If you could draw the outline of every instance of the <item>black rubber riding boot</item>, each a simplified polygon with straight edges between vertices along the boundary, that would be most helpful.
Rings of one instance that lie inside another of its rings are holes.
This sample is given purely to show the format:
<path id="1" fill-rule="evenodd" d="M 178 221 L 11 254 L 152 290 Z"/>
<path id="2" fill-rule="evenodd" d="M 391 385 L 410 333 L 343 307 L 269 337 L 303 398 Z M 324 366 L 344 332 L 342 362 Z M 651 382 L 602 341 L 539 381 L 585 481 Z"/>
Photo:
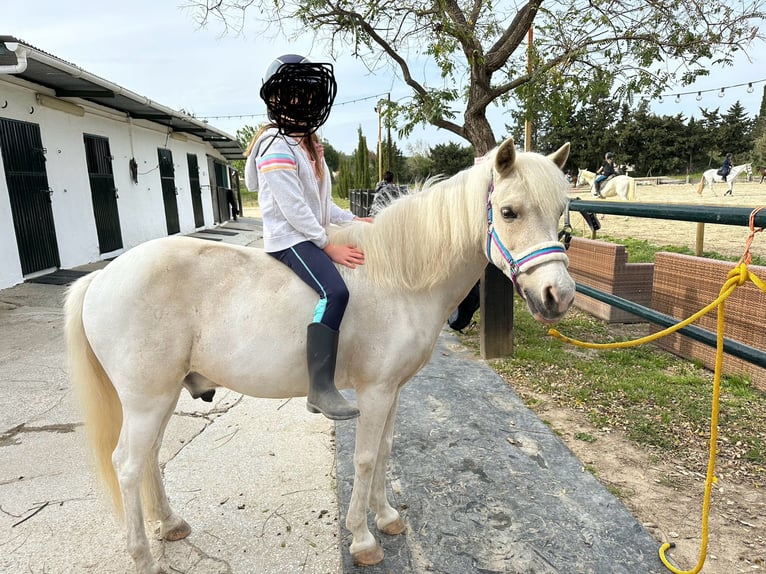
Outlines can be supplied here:
<path id="1" fill-rule="evenodd" d="M 337 420 L 351 419 L 359 416 L 359 410 L 347 401 L 340 393 L 335 386 L 334 380 L 338 343 L 338 332 L 321 323 L 313 323 L 308 326 L 307 333 L 307 357 L 310 383 L 307 401 L 307 409 L 314 414 L 320 412 L 330 419 Z"/>

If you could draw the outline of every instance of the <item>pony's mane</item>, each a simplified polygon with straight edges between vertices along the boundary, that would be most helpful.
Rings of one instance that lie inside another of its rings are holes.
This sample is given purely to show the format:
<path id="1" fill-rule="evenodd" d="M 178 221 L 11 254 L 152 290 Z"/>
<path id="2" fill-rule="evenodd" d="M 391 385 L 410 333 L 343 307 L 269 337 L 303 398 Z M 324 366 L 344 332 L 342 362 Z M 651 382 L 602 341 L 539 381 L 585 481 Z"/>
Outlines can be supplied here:
<path id="1" fill-rule="evenodd" d="M 485 231 L 485 199 L 489 182 L 490 166 L 482 164 L 467 169 L 448 179 L 430 178 L 419 191 L 403 195 L 380 211 L 372 224 L 358 223 L 331 230 L 331 240 L 336 243 L 348 243 L 358 246 L 365 254 L 364 270 L 373 283 L 386 287 L 413 290 L 427 289 L 443 279 L 457 255 L 478 246 L 480 237 Z"/>
<path id="2" fill-rule="evenodd" d="M 481 255 L 487 222 L 486 202 L 496 149 L 485 157 L 484 161 L 445 180 L 432 179 L 427 181 L 419 192 L 399 197 L 379 212 L 373 224 L 357 223 L 332 230 L 331 239 L 334 243 L 346 243 L 356 245 L 365 253 L 364 271 L 374 284 L 395 289 L 421 290 L 429 288 L 442 280 L 460 257 L 468 258 Z M 497 192 L 523 195 L 523 201 L 538 205 L 546 212 L 561 213 L 567 196 L 563 191 L 567 185 L 564 174 L 559 170 L 552 171 L 550 161 L 542 155 L 531 153 L 518 153 L 512 173 L 505 181 L 495 182 Z"/>

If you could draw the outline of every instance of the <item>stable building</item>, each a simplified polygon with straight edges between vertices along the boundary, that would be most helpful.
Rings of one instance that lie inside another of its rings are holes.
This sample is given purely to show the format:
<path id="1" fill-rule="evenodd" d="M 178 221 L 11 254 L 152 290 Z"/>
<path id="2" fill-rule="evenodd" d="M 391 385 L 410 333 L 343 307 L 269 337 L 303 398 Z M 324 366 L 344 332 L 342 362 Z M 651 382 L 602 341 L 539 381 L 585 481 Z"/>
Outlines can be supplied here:
<path id="1" fill-rule="evenodd" d="M 9 287 L 44 273 L 114 257 L 126 250 L 147 240 L 168 235 L 189 233 L 230 219 L 227 197 L 238 193 L 238 178 L 230 166 L 231 160 L 244 159 L 242 148 L 236 138 L 180 111 L 174 111 L 12 37 L 0 35 L 0 288 Z"/>

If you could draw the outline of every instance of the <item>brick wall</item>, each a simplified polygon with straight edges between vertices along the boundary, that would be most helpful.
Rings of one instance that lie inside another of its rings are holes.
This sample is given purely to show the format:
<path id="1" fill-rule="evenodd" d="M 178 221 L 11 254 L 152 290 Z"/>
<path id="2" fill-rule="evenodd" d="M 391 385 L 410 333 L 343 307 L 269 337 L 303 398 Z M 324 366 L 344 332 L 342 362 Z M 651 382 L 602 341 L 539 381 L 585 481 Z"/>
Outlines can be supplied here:
<path id="1" fill-rule="evenodd" d="M 686 319 L 716 299 L 734 263 L 671 253 L 657 253 L 654 264 L 627 263 L 627 253 L 624 246 L 596 240 L 573 238 L 568 252 L 570 273 L 577 282 L 623 298 L 681 320 Z M 766 294 L 749 281 L 745 286 L 737 287 L 727 300 L 725 308 L 726 318 L 725 337 L 766 352 Z M 672 334 L 657 341 L 658 346 L 686 359 L 699 361 L 712 371 L 715 365 L 715 349 L 680 334 Z M 618 323 L 641 322 L 645 320 L 577 292 L 575 306 L 605 321 Z M 723 373 L 747 375 L 757 388 L 766 391 L 766 369 L 751 364 L 741 359 L 724 354 Z M 714 310 L 694 324 L 715 334 L 717 314 Z M 750 272 L 766 282 L 766 267 L 750 266 Z M 660 331 L 662 327 L 650 325 L 650 332 Z"/>
<path id="2" fill-rule="evenodd" d="M 567 254 L 570 262 L 569 272 L 577 282 L 623 298 L 644 306 L 650 306 L 653 274 L 653 263 L 628 263 L 625 246 L 602 241 L 573 237 Z M 607 322 L 627 323 L 644 322 L 645 320 L 627 312 L 577 292 L 575 300 L 575 306 Z"/>
<path id="3" fill-rule="evenodd" d="M 657 253 L 655 260 L 651 307 L 656 310 L 681 320 L 689 317 L 716 299 L 734 263 L 718 261 L 673 253 Z M 737 287 L 726 301 L 724 336 L 760 350 L 766 350 L 766 294 L 749 281 L 745 285 Z M 706 367 L 713 369 L 715 364 L 715 349 L 677 333 L 662 338 L 657 342 L 659 346 L 682 357 L 702 362 Z M 741 359 L 725 354 L 723 364 L 723 373 L 747 375 L 759 389 L 766 391 L 766 369 L 751 364 Z M 715 334 L 718 312 L 712 311 L 694 324 Z M 750 266 L 749 271 L 766 282 L 766 267 Z M 662 329 L 652 325 L 652 333 Z"/>

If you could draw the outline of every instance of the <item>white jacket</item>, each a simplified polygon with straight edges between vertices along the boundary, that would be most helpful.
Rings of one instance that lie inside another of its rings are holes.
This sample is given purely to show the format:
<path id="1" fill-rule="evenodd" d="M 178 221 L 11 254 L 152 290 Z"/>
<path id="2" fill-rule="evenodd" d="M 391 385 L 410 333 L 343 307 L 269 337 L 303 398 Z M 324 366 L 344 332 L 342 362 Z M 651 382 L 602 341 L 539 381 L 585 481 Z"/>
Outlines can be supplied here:
<path id="1" fill-rule="evenodd" d="M 264 226 L 264 249 L 268 252 L 281 251 L 309 239 L 321 249 L 327 245 L 328 239 L 325 227 L 331 224 L 342 224 L 352 221 L 355 216 L 349 211 L 344 210 L 333 203 L 329 170 L 323 158 L 323 177 L 318 181 L 310 159 L 294 138 L 277 134 L 277 129 L 269 129 L 260 136 L 247 160 L 245 170 L 245 184 L 250 191 L 258 191 L 258 199 Z"/>

